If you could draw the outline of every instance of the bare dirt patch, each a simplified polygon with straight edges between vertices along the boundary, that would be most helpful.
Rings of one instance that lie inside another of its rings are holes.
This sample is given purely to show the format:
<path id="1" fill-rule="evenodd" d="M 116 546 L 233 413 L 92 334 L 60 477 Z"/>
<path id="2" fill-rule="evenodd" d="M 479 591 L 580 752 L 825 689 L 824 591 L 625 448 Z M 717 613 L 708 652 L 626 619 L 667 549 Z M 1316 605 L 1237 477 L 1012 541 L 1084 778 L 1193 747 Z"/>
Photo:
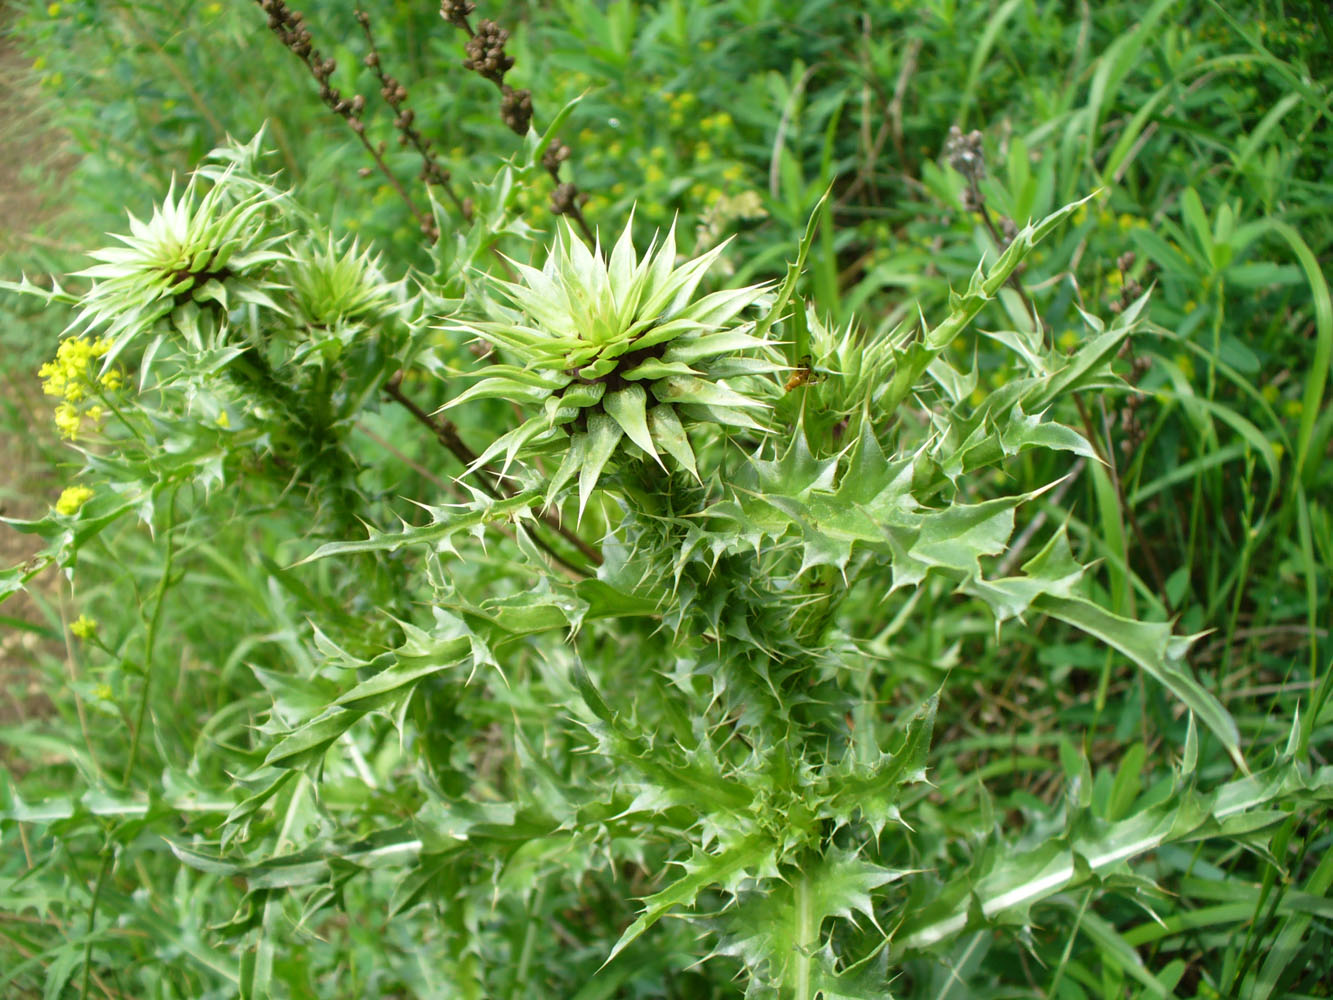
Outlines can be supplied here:
<path id="1" fill-rule="evenodd" d="M 49 125 L 38 80 L 8 29 L 12 13 L 7 4 L 0 5 L 0 276 L 13 281 L 24 268 L 24 257 L 35 249 L 60 249 L 46 233 L 61 211 L 61 181 L 77 160 L 66 137 Z M 51 405 L 41 392 L 29 359 L 45 353 L 22 325 L 4 332 L 11 346 L 0 358 L 0 514 L 27 520 L 41 515 L 62 486 L 50 460 L 57 445 L 51 425 Z M 63 655 L 43 606 L 60 607 L 60 581 L 53 572 L 36 583 L 36 599 L 22 593 L 0 604 L 0 726 L 20 723 L 49 715 L 53 709 L 39 660 Z M 37 547 L 32 537 L 0 524 L 0 567 L 16 566 L 31 557 Z M 33 325 L 32 337 L 52 324 Z M 0 763 L 7 757 L 0 748 Z"/>

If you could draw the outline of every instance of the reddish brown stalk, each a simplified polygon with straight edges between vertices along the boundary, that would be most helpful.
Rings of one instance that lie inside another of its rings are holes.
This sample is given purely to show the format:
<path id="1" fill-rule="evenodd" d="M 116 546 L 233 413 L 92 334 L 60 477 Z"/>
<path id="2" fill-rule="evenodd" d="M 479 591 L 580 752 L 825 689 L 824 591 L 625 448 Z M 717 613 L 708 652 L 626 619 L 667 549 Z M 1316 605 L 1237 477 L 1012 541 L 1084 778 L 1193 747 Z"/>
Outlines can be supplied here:
<path id="1" fill-rule="evenodd" d="M 482 19 L 474 30 L 467 16 L 475 11 L 477 5 L 469 0 L 441 0 L 441 18 L 468 34 L 467 57 L 463 63 L 465 67 L 495 84 L 501 93 L 500 116 L 505 125 L 521 137 L 527 134 L 533 114 L 531 92 L 526 89 L 515 89 L 504 83 L 504 76 L 513 67 L 514 61 L 504 49 L 511 34 L 492 20 Z M 551 212 L 572 218 L 589 244 L 596 243 L 596 236 L 580 210 L 586 197 L 573 183 L 561 181 L 559 174 L 560 164 L 570 157 L 570 148 L 557 140 L 551 143 L 542 159 L 543 166 L 556 185 L 550 200 Z"/>
<path id="2" fill-rule="evenodd" d="M 370 16 L 364 10 L 357 10 L 354 15 L 366 38 L 369 50 L 364 62 L 374 73 L 381 85 L 380 95 L 395 112 L 394 126 L 399 133 L 399 144 L 413 147 L 422 159 L 422 167 L 419 177 L 425 184 L 441 188 L 462 217 L 470 220 L 471 212 L 452 187 L 450 171 L 441 164 L 430 140 L 424 138 L 415 125 L 415 112 L 407 105 L 408 91 L 398 80 L 384 71 L 382 60 L 372 29 Z M 431 239 L 439 238 L 437 230 Z"/>
<path id="3" fill-rule="evenodd" d="M 406 409 L 419 422 L 432 431 L 439 443 L 459 460 L 467 470 L 474 470 L 483 489 L 494 499 L 503 499 L 512 495 L 503 485 L 498 476 L 483 467 L 476 467 L 478 456 L 463 441 L 455 424 L 446 418 L 429 414 L 404 393 L 401 386 L 402 376 L 400 371 L 383 386 L 385 393 Z M 540 521 L 567 541 L 595 566 L 603 562 L 599 551 L 582 538 L 564 526 L 556 516 L 542 512 L 538 516 Z M 558 561 L 582 573 L 587 570 L 569 563 L 540 539 L 534 536 L 539 545 Z"/>
<path id="4" fill-rule="evenodd" d="M 268 17 L 268 26 L 284 45 L 303 62 L 319 85 L 319 98 L 330 110 L 344 119 L 373 159 L 377 167 L 417 221 L 424 235 L 433 242 L 439 236 L 433 218 L 420 210 L 385 161 L 383 144 L 377 147 L 365 136 L 365 124 L 361 116 L 365 105 L 365 98 L 359 93 L 347 99 L 330 81 L 337 66 L 335 59 L 325 59 L 315 46 L 301 12 L 291 10 L 283 0 L 255 0 Z"/>

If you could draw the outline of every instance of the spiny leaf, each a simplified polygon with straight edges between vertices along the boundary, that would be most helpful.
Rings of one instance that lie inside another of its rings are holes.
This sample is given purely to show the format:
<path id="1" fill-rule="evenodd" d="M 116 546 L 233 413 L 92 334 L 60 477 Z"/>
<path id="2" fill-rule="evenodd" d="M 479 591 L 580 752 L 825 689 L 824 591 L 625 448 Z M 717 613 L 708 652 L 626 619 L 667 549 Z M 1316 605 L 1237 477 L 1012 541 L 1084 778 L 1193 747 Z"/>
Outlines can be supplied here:
<path id="1" fill-rule="evenodd" d="M 365 715 L 364 711 L 334 708 L 323 715 L 304 724 L 283 738 L 269 751 L 264 761 L 265 766 L 284 768 L 296 768 L 319 761 L 332 744 L 349 728 Z"/>
<path id="2" fill-rule="evenodd" d="M 851 852 L 832 849 L 824 857 L 813 858 L 798 871 L 787 873 L 783 881 L 767 880 L 758 891 L 746 893 L 736 911 L 727 919 L 728 933 L 723 951 L 741 956 L 763 981 L 789 995 L 798 995 L 801 984 L 835 971 L 818 953 L 823 944 L 823 926 L 831 919 L 855 919 L 856 913 L 875 925 L 871 891 L 911 873 L 879 866 Z"/>
<path id="3" fill-rule="evenodd" d="M 399 656 L 394 663 L 338 697 L 333 704 L 354 712 L 368 712 L 400 698 L 424 678 L 459 665 L 466 657 L 472 646 L 467 638 L 454 638 L 437 643 L 429 655 Z"/>
<path id="4" fill-rule="evenodd" d="M 505 520 L 525 513 L 541 501 L 538 491 L 528 491 L 503 500 L 481 501 L 455 514 L 451 508 L 428 508 L 435 519 L 431 525 L 407 528 L 398 532 L 381 532 L 371 528 L 368 539 L 327 543 L 294 565 L 299 565 L 334 556 L 360 552 L 384 551 L 391 552 L 413 545 L 441 544 L 460 532 L 469 531 L 495 521 Z"/>
<path id="5" fill-rule="evenodd" d="M 659 405 L 648 410 L 647 419 L 654 441 L 659 445 L 697 480 L 699 479 L 694 453 L 682 424 L 672 407 L 668 405 Z"/>
<path id="6" fill-rule="evenodd" d="M 1221 741 L 1230 756 L 1243 771 L 1248 771 L 1239 746 L 1239 736 L 1235 721 L 1213 694 L 1201 685 L 1190 671 L 1184 655 L 1193 639 L 1174 635 L 1169 624 L 1140 622 L 1122 618 L 1081 597 L 1063 596 L 1048 592 L 1034 598 L 1031 605 L 1034 610 L 1070 624 L 1100 639 L 1127 656 L 1179 698 Z"/>
<path id="7" fill-rule="evenodd" d="M 711 855 L 697 849 L 691 859 L 683 864 L 686 874 L 659 892 L 645 899 L 645 909 L 625 931 L 612 949 L 603 965 L 607 963 L 672 909 L 691 905 L 702 891 L 713 886 L 730 884 L 744 870 L 765 867 L 771 860 L 772 847 L 762 835 L 754 834 Z"/>
<path id="8" fill-rule="evenodd" d="M 1312 807 L 1333 801 L 1333 768 L 1324 768 L 1307 777 L 1292 761 L 1284 761 L 1264 771 L 1225 785 L 1209 796 L 1201 796 L 1190 788 L 1179 789 L 1170 800 L 1116 823 L 1094 825 L 1093 831 L 1019 853 L 1010 850 L 992 856 L 1003 861 L 988 871 L 969 872 L 933 893 L 940 901 L 907 913 L 894 935 L 892 951 L 896 958 L 910 951 L 929 947 L 966 928 L 976 914 L 990 921 L 1010 911 L 1025 911 L 1036 902 L 1107 872 L 1129 860 L 1167 845 L 1217 835 L 1223 823 L 1253 812 L 1264 813 L 1266 826 L 1280 822 L 1282 813 L 1273 811 L 1283 805 Z"/>

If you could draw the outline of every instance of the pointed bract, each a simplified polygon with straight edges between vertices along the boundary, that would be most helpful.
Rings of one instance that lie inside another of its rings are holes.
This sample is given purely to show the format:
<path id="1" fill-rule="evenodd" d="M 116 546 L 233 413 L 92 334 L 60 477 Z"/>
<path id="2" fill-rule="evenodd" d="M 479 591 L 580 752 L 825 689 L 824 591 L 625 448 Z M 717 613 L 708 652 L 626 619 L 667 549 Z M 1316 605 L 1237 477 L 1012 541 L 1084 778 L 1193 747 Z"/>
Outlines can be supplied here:
<path id="1" fill-rule="evenodd" d="M 639 260 L 633 247 L 632 219 L 607 253 L 590 249 L 563 223 L 542 269 L 510 262 L 518 281 L 491 280 L 494 305 L 489 319 L 452 327 L 501 347 L 513 363 L 485 368 L 479 382 L 448 405 L 484 397 L 500 397 L 542 409 L 529 419 L 543 430 L 562 426 L 570 436 L 568 449 L 548 487 L 548 503 L 578 473 L 580 514 L 605 470 L 620 460 L 642 461 L 646 456 L 665 468 L 664 456 L 697 478 L 695 455 L 685 427 L 693 422 L 762 430 L 752 414 L 767 409 L 771 387 L 756 390 L 780 370 L 777 354 L 751 323 L 734 322 L 765 291 L 760 285 L 694 295 L 723 246 L 676 266 L 674 229 Z M 552 449 L 550 438 L 535 431 L 511 431 L 484 452 L 489 457 L 506 452 L 506 463 Z"/>

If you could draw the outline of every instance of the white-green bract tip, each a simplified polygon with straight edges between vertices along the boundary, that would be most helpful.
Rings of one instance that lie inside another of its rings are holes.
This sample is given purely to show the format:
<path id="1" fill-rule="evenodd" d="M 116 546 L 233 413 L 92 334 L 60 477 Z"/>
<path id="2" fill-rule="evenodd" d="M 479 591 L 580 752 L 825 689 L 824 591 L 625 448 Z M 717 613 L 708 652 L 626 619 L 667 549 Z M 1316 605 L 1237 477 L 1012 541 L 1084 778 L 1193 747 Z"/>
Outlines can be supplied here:
<path id="1" fill-rule="evenodd" d="M 697 466 L 686 428 L 700 422 L 754 428 L 753 412 L 768 404 L 746 392 L 748 378 L 779 371 L 766 340 L 755 334 L 754 323 L 737 319 L 765 290 L 757 285 L 696 296 L 697 287 L 726 244 L 677 265 L 674 227 L 640 259 L 632 242 L 632 217 L 608 255 L 599 246 L 589 249 L 563 220 L 543 268 L 511 262 L 518 281 L 489 280 L 494 296 L 489 319 L 457 326 L 501 348 L 507 362 L 488 366 L 478 382 L 449 405 L 483 397 L 501 397 L 541 411 L 491 444 L 477 461 L 484 464 L 503 454 L 505 467 L 518 458 L 538 454 L 563 456 L 546 494 L 550 500 L 578 474 L 580 515 L 607 465 L 615 459 L 652 459 L 666 469 L 668 459 L 697 477 Z"/>

